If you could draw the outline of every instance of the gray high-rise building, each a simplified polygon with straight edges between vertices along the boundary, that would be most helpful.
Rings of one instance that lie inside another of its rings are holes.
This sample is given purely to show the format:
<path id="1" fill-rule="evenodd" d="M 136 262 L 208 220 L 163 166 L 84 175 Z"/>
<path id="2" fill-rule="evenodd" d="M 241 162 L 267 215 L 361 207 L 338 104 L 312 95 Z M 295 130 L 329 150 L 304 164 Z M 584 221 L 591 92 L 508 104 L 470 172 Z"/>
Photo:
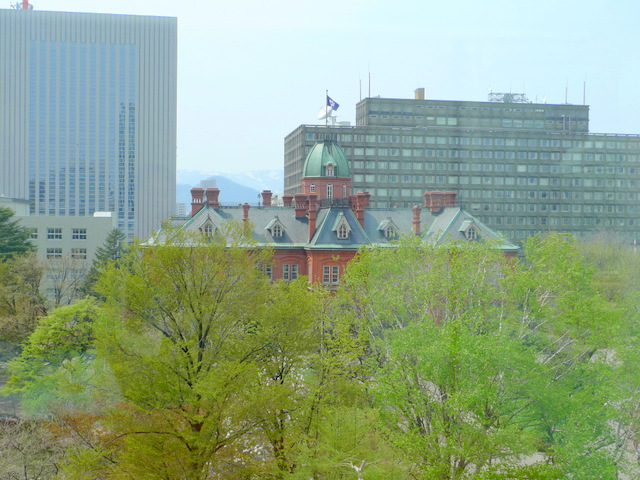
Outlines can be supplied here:
<path id="1" fill-rule="evenodd" d="M 418 89 L 414 99 L 366 98 L 356 106 L 356 126 L 335 126 L 301 125 L 285 138 L 285 193 L 295 193 L 301 189 L 302 168 L 307 154 L 317 141 L 328 137 L 339 142 L 349 159 L 352 176 L 352 192 L 368 190 L 372 207 L 411 206 L 422 202 L 422 193 L 426 190 L 456 191 L 458 204 L 492 228 L 517 241 L 541 231 L 568 231 L 579 237 L 586 237 L 601 229 L 617 233 L 633 242 L 640 234 L 640 135 L 605 134 L 589 133 L 589 106 L 583 105 L 530 103 L 523 94 L 492 94 L 487 102 L 424 100 L 423 89 Z"/>
<path id="2" fill-rule="evenodd" d="M 0 195 L 29 202 L 30 215 L 90 217 L 95 211 L 113 211 L 119 228 L 130 238 L 146 236 L 175 211 L 177 43 L 177 18 L 37 11 L 17 9 L 0 10 Z"/>

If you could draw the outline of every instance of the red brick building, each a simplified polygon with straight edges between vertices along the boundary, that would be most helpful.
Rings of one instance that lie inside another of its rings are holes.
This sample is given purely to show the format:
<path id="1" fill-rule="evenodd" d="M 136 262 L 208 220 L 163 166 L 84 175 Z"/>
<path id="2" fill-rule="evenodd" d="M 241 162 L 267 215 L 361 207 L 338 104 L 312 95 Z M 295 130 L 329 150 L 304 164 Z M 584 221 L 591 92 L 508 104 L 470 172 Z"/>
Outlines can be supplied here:
<path id="1" fill-rule="evenodd" d="M 263 202 L 261 206 L 240 205 L 236 207 L 222 207 L 219 200 L 220 192 L 217 188 L 193 188 L 191 218 L 175 218 L 173 223 L 183 229 L 210 236 L 227 221 L 249 222 L 253 227 L 252 234 L 257 243 L 273 247 L 275 252 L 273 265 L 267 267 L 267 274 L 273 279 L 293 280 L 302 275 L 308 276 L 310 283 L 337 284 L 347 264 L 362 246 L 389 245 L 401 235 L 420 235 L 428 242 L 499 240 L 499 246 L 507 256 L 515 256 L 519 248 L 498 235 L 472 216 L 456 206 L 456 192 L 424 192 L 424 203 L 410 208 L 377 209 L 368 207 L 370 195 L 366 192 L 351 193 L 351 182 L 348 162 L 344 153 L 337 143 L 327 140 L 317 143 L 307 155 L 301 193 L 283 196 L 283 206 L 272 205 L 270 190 L 262 193 Z"/>

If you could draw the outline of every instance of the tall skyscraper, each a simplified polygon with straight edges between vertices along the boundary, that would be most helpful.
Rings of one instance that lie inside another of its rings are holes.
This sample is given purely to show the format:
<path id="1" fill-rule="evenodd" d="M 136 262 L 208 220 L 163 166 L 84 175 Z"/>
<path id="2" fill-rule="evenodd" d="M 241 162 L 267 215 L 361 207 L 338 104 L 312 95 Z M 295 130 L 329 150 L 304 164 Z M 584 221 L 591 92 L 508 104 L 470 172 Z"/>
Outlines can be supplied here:
<path id="1" fill-rule="evenodd" d="M 117 219 L 117 225 L 129 238 L 146 236 L 175 211 L 177 41 L 177 18 L 37 11 L 17 9 L 0 10 L 0 195 L 29 201 L 30 215 L 90 217 L 95 211 L 112 211 Z"/>

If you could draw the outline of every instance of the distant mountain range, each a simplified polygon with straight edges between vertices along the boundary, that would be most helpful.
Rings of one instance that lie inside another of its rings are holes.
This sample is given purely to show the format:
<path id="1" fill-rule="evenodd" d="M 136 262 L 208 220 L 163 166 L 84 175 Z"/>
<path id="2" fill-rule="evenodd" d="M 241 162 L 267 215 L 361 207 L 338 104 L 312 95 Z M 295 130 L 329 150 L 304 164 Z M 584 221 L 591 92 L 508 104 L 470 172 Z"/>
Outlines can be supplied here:
<path id="1" fill-rule="evenodd" d="M 282 170 L 270 170 L 252 171 L 240 174 L 177 170 L 177 186 L 176 193 L 177 203 L 191 204 L 191 195 L 190 190 L 194 187 L 199 187 L 203 181 L 211 186 L 215 186 L 221 190 L 219 200 L 222 203 L 255 203 L 259 201 L 258 194 L 264 190 L 269 190 L 280 195 L 284 188 L 284 174 Z"/>

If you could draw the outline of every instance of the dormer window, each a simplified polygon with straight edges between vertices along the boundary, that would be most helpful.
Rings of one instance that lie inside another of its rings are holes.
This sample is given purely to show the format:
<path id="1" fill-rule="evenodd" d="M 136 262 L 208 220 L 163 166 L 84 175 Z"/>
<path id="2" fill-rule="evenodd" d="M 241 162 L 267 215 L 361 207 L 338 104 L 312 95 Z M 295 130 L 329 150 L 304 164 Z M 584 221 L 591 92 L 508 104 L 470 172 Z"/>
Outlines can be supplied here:
<path id="1" fill-rule="evenodd" d="M 466 232 L 466 238 L 469 240 L 476 240 L 478 235 L 477 230 L 472 225 Z"/>
<path id="2" fill-rule="evenodd" d="M 212 222 L 210 218 L 207 218 L 205 222 L 199 227 L 199 229 L 203 236 L 211 238 L 215 233 L 217 229 L 216 225 Z"/>
<path id="3" fill-rule="evenodd" d="M 461 223 L 459 230 L 464 236 L 468 240 L 473 241 L 478 240 L 480 235 L 480 231 L 478 227 L 473 220 L 466 220 Z"/>
<path id="4" fill-rule="evenodd" d="M 389 216 L 378 225 L 378 230 L 382 232 L 382 233 L 386 239 L 392 239 L 396 238 L 399 231 L 398 227 L 394 224 L 390 217 Z"/>
<path id="5" fill-rule="evenodd" d="M 285 228 L 284 226 L 278 218 L 279 217 L 275 217 L 266 225 L 265 229 L 269 231 L 274 239 L 277 238 L 281 238 L 284 236 Z"/>
<path id="6" fill-rule="evenodd" d="M 343 212 L 339 213 L 334 222 L 331 229 L 333 231 L 336 233 L 337 239 L 344 240 L 348 239 L 351 232 L 351 228 Z"/>
<path id="7" fill-rule="evenodd" d="M 325 175 L 328 176 L 335 176 L 335 165 L 331 164 L 327 164 L 325 167 Z"/>
<path id="8" fill-rule="evenodd" d="M 389 239 L 395 238 L 396 234 L 396 231 L 392 225 L 390 225 L 386 227 L 384 231 L 385 235 L 386 238 Z"/>

